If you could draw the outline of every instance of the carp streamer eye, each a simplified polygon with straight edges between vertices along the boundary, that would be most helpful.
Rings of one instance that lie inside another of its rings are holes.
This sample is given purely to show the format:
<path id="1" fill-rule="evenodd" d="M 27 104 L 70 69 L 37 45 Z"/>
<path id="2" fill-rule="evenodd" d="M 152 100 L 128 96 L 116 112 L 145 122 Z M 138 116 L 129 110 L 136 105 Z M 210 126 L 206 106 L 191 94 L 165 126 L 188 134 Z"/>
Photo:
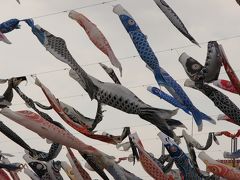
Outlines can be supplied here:
<path id="1" fill-rule="evenodd" d="M 44 170 L 45 169 L 43 165 L 39 163 L 37 163 L 36 166 L 37 169 L 40 170 Z"/>
<path id="2" fill-rule="evenodd" d="M 171 152 L 176 152 L 177 150 L 178 149 L 174 146 L 171 146 L 170 149 Z"/>
<path id="3" fill-rule="evenodd" d="M 157 93 L 161 93 L 160 92 L 157 88 L 153 88 L 153 92 Z"/>
<path id="4" fill-rule="evenodd" d="M 129 25 L 134 25 L 135 23 L 136 22 L 132 19 L 129 19 L 128 22 Z"/>
<path id="5" fill-rule="evenodd" d="M 193 70 L 197 70 L 201 68 L 199 64 L 193 64 L 192 67 Z"/>

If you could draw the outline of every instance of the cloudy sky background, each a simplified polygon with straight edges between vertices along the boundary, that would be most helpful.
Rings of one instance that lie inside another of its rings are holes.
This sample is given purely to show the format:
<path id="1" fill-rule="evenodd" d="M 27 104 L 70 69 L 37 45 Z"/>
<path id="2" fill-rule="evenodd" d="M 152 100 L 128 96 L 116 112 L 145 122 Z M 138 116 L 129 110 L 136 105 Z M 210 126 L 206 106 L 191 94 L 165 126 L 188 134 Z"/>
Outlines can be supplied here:
<path id="1" fill-rule="evenodd" d="M 107 57 L 92 44 L 85 32 L 77 23 L 68 17 L 69 10 L 79 8 L 77 11 L 82 13 L 98 26 L 109 41 L 116 55 L 120 60 L 123 67 L 123 77 L 119 80 L 145 102 L 155 107 L 170 109 L 176 108 L 149 93 L 146 89 L 147 85 L 156 85 L 153 75 L 145 66 L 144 62 L 137 56 L 138 54 L 129 36 L 123 27 L 117 15 L 112 12 L 113 5 L 120 4 L 132 15 L 148 39 L 159 60 L 160 65 L 170 73 L 180 84 L 188 94 L 194 105 L 207 114 L 215 118 L 220 112 L 209 99 L 199 91 L 183 87 L 183 83 L 187 76 L 178 60 L 181 53 L 185 52 L 204 64 L 206 57 L 206 46 L 208 41 L 215 40 L 222 44 L 232 66 L 240 78 L 239 56 L 240 34 L 240 8 L 234 0 L 229 1 L 223 0 L 200 1 L 196 0 L 166 1 L 174 10 L 182 20 L 193 37 L 201 44 L 201 48 L 191 44 L 170 22 L 152 0 L 118 0 L 103 5 L 91 6 L 105 1 L 99 0 L 80 1 L 74 0 L 62 1 L 56 0 L 22 0 L 19 6 L 15 0 L 0 0 L 2 4 L 0 22 L 13 18 L 23 19 L 33 17 L 35 22 L 53 34 L 66 40 L 67 45 L 71 53 L 78 63 L 90 74 L 102 81 L 112 81 L 97 63 L 102 62 L 112 67 Z M 0 42 L 1 52 L 1 78 L 7 78 L 26 75 L 28 79 L 28 84 L 22 83 L 20 87 L 28 96 L 43 103 L 48 104 L 40 88 L 35 85 L 30 75 L 36 74 L 40 81 L 48 87 L 56 97 L 77 109 L 86 116 L 94 118 L 97 106 L 96 100 L 91 101 L 79 84 L 68 76 L 67 65 L 59 61 L 48 52 L 43 47 L 25 23 L 21 23 L 21 29 L 5 34 L 13 44 L 9 45 Z M 96 128 L 100 133 L 104 131 L 114 134 L 120 134 L 123 126 L 130 126 L 132 132 L 138 132 L 146 150 L 153 153 L 158 158 L 161 154 L 161 142 L 157 136 L 158 130 L 147 122 L 134 115 L 130 115 L 110 107 L 104 106 L 105 111 L 103 120 Z M 1 120 L 33 147 L 33 148 L 48 151 L 49 146 L 44 139 L 1 115 Z M 118 157 L 128 156 L 129 152 L 120 152 L 113 146 L 89 139 L 73 130 L 53 111 L 47 111 L 55 120 L 61 122 L 76 136 L 83 141 L 110 155 Z M 230 130 L 234 133 L 238 129 L 236 125 L 221 121 L 214 125 L 203 121 L 203 132 L 197 132 L 197 128 L 194 122 L 193 129 L 194 138 L 205 144 L 208 133 L 213 131 Z M 17 161 L 24 163 L 23 157 L 24 150 L 1 134 L 0 150 L 13 154 L 16 157 L 9 159 L 13 162 Z M 213 146 L 206 152 L 215 159 L 223 159 L 222 151 L 230 151 L 230 139 L 219 136 L 220 146 Z M 127 161 L 120 164 L 144 179 L 149 179 L 140 164 L 133 165 Z M 182 121 L 188 128 L 188 132 L 191 133 L 192 117 L 180 111 L 174 118 Z M 17 110 L 28 109 L 15 92 L 12 109 Z M 224 91 L 239 107 L 239 96 Z M 66 160 L 66 152 L 64 148 L 56 160 Z M 222 67 L 220 78 L 228 79 Z M 7 85 L 1 85 L 0 87 L 2 94 Z M 98 178 L 97 173 L 91 172 L 92 178 Z M 201 169 L 205 169 L 205 165 L 199 160 Z M 182 142 L 181 147 L 186 151 L 185 143 Z M 83 166 L 85 160 L 78 156 Z M 175 132 L 180 135 L 182 130 L 180 129 Z M 114 67 L 115 72 L 119 75 L 119 71 Z M 22 172 L 20 176 L 26 178 Z"/>

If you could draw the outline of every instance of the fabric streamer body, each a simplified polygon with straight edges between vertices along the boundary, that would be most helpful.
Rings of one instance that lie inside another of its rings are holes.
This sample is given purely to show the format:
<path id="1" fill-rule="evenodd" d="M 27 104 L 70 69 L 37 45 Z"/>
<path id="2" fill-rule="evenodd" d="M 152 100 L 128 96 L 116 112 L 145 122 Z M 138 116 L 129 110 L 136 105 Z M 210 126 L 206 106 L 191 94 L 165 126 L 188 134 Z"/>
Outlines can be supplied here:
<path id="1" fill-rule="evenodd" d="M 160 89 L 156 87 L 149 86 L 148 85 L 147 90 L 150 92 L 154 95 L 159 97 L 159 98 L 163 99 L 174 106 L 180 108 L 185 112 L 189 114 L 190 114 L 190 112 L 187 108 L 187 107 L 180 103 L 176 99 L 171 96 L 167 94 L 163 91 Z"/>
<path id="2" fill-rule="evenodd" d="M 237 94 L 239 94 L 239 93 L 236 88 L 235 88 L 231 82 L 231 81 L 219 79 L 219 80 L 214 81 L 213 84 L 214 85 L 224 90 Z"/>
<path id="3" fill-rule="evenodd" d="M 199 43 L 190 35 L 187 29 L 181 20 L 178 16 L 168 4 L 163 0 L 154 0 L 157 5 L 162 11 L 174 26 L 187 38 L 193 43 L 200 47 Z"/>
<path id="4" fill-rule="evenodd" d="M 135 46 L 141 57 L 147 65 L 153 72 L 156 80 L 159 85 L 163 85 L 171 94 L 175 99 L 188 108 L 191 112 L 198 126 L 199 130 L 203 129 L 202 128 L 202 119 L 208 120 L 209 121 L 213 123 L 216 123 L 210 117 L 202 113 L 194 106 L 193 105 L 191 101 L 181 87 L 164 69 L 159 66 L 159 64 L 158 60 L 155 55 L 148 43 L 146 39 L 146 37 L 141 31 L 139 27 L 134 20 L 130 14 L 120 5 L 116 5 L 113 10 L 113 12 L 117 14 L 126 30 L 129 34 Z"/>
<path id="5" fill-rule="evenodd" d="M 120 5 L 117 5 L 113 7 L 113 12 L 117 14 L 126 30 L 129 34 L 139 54 L 142 59 L 153 72 L 156 80 L 159 83 L 157 84 L 165 85 L 165 81 L 163 76 L 162 76 L 160 71 L 159 64 L 158 60 L 148 42 L 146 37 L 141 31 L 139 27 L 136 23 L 131 15 Z"/>
<path id="6" fill-rule="evenodd" d="M 108 105 L 123 111 L 127 113 L 133 114 L 137 114 L 143 119 L 153 124 L 161 130 L 173 137 L 175 136 L 173 131 L 171 129 L 168 124 L 167 119 L 177 113 L 177 110 L 172 110 L 174 111 L 161 109 L 151 107 L 151 106 L 145 103 L 141 100 L 133 93 L 130 90 L 119 84 L 110 83 L 106 82 L 102 82 L 98 80 L 91 76 L 89 76 L 94 84 L 98 87 L 98 91 L 95 94 L 96 99 L 100 102 Z M 81 84 L 79 77 L 76 72 L 70 70 L 70 76 L 74 79 Z"/>
<path id="7" fill-rule="evenodd" d="M 182 103 L 182 100 L 176 92 L 166 80 L 161 71 L 161 67 L 159 66 L 159 62 L 157 58 L 149 44 L 146 37 L 141 31 L 141 30 L 131 15 L 120 5 L 117 5 L 113 8 L 113 12 L 117 14 L 119 17 L 123 25 L 130 36 L 130 37 L 138 52 L 143 61 L 145 62 L 147 67 L 152 71 L 157 82 L 159 86 L 164 86 L 172 95 L 175 98 L 180 102 Z"/>
<path id="8" fill-rule="evenodd" d="M 11 180 L 11 179 L 6 172 L 2 169 L 0 169 L 0 179 L 3 180 Z"/>
<path id="9" fill-rule="evenodd" d="M 8 33 L 14 30 L 14 29 L 18 29 L 20 28 L 19 24 L 20 20 L 16 19 L 11 19 L 9 20 L 8 20 L 0 24 L 0 40 L 8 44 L 12 44 L 11 43 L 4 34 L 4 33 Z"/>
<path id="10" fill-rule="evenodd" d="M 0 168 L 3 168 L 9 171 L 19 171 L 23 168 L 23 164 L 19 163 L 12 163 L 8 164 L 0 163 Z"/>
<path id="11" fill-rule="evenodd" d="M 81 133 L 88 137 L 102 141 L 107 143 L 114 144 L 120 143 L 126 136 L 123 133 L 123 136 L 112 136 L 100 135 L 94 134 L 85 127 L 87 126 L 83 126 L 73 120 L 76 118 L 71 119 L 72 117 L 73 116 L 68 116 L 68 112 L 66 115 L 66 110 L 65 108 L 65 112 L 63 107 L 67 108 L 62 104 L 64 103 L 59 102 L 46 86 L 41 83 L 37 78 L 35 82 L 39 87 L 40 87 L 46 96 L 49 102 L 53 108 L 59 115 L 64 121 L 76 130 Z M 125 134 L 125 131 L 124 132 Z"/>
<path id="12" fill-rule="evenodd" d="M 188 80 L 185 81 L 184 85 L 191 88 L 196 89 L 200 91 L 204 94 L 210 99 L 212 100 L 216 107 L 217 107 L 226 115 L 232 119 L 235 123 L 235 124 L 240 125 L 240 109 L 230 100 L 228 96 L 225 95 L 216 89 L 206 84 L 201 84 L 203 85 L 198 86 L 192 81 L 188 79 Z"/>
<path id="13" fill-rule="evenodd" d="M 163 170 L 161 168 L 149 155 L 144 149 L 144 148 L 137 134 L 135 133 L 129 136 L 132 140 L 135 146 L 137 147 L 139 155 L 139 159 L 141 163 L 141 164 L 146 172 L 152 177 L 157 180 L 164 180 L 173 179 L 173 177 L 171 175 L 170 177 L 164 174 Z"/>
<path id="14" fill-rule="evenodd" d="M 51 160 L 47 162 L 46 161 L 47 169 L 51 178 L 51 180 L 63 180 L 63 178 L 60 173 L 61 167 L 60 161 L 57 161 Z"/>
<path id="15" fill-rule="evenodd" d="M 119 84 L 110 83 L 106 82 L 102 82 L 98 80 L 91 76 L 90 77 L 91 79 L 98 88 L 98 90 L 95 95 L 95 98 L 99 101 L 104 104 L 106 104 L 130 114 L 137 114 L 141 116 L 141 114 L 144 114 L 144 110 L 148 110 L 151 111 L 151 109 L 156 109 L 154 110 L 159 111 L 159 114 L 160 118 L 168 118 L 175 114 L 176 112 L 175 111 L 153 108 L 149 105 L 145 103 L 136 96 L 135 94 L 125 87 Z M 70 69 L 70 76 L 79 82 L 77 75 L 72 71 Z"/>
<path id="16" fill-rule="evenodd" d="M 43 152 L 41 151 L 37 151 L 36 149 L 36 155 L 33 154 L 35 159 L 42 161 L 49 161 L 57 157 L 60 152 L 62 148 L 62 145 L 58 143 L 52 143 L 51 147 L 50 148 L 48 153 Z"/>
<path id="17" fill-rule="evenodd" d="M 77 159 L 74 154 L 70 148 L 67 148 L 68 153 L 67 156 L 73 168 L 73 171 L 74 169 L 75 168 L 80 175 L 80 178 L 81 176 L 83 180 L 91 180 L 91 178 L 89 174 L 88 175 L 87 171 L 84 170 L 80 163 Z M 77 175 L 77 173 L 75 176 L 75 171 L 74 171 L 74 175 L 78 180 Z"/>
<path id="18" fill-rule="evenodd" d="M 95 161 L 95 165 L 105 168 L 114 178 L 118 178 L 121 180 L 125 180 L 126 178 L 123 172 L 111 158 L 107 155 L 102 152 L 91 146 L 87 145 L 75 137 L 70 133 L 67 131 L 60 128 L 55 125 L 50 123 L 35 113 L 34 113 L 30 111 L 19 111 L 15 112 L 11 111 L 9 108 L 5 108 L 1 110 L 1 114 L 20 124 L 33 131 L 34 132 L 38 133 L 41 137 L 45 137 L 50 140 L 75 149 L 79 151 L 83 157 L 90 157 L 91 155 L 91 159 Z"/>
<path id="19" fill-rule="evenodd" d="M 121 84 L 121 83 L 118 78 L 113 69 L 108 67 L 102 63 L 99 63 L 100 65 L 104 70 L 116 84 Z"/>
<path id="20" fill-rule="evenodd" d="M 60 152 L 62 148 L 62 145 L 57 143 L 55 143 L 53 142 L 50 148 L 48 153 L 43 152 L 35 150 L 35 152 L 34 154 L 30 151 L 31 154 L 29 155 L 34 155 L 34 158 L 41 161 L 49 161 L 57 157 Z M 65 128 L 59 123 L 55 121 L 47 114 L 37 109 L 35 105 L 33 100 L 25 95 L 20 89 L 18 86 L 14 86 L 15 91 L 19 94 L 20 97 L 24 100 L 27 105 L 33 109 L 43 118 L 51 123 L 52 123 L 63 129 Z"/>
<path id="21" fill-rule="evenodd" d="M 40 179 L 47 180 L 51 180 L 50 174 L 49 174 L 46 163 L 34 159 L 30 156 L 28 154 L 24 154 L 23 157 L 23 158 L 28 164 L 34 172 L 39 178 Z M 33 173 L 29 174 L 32 175 L 32 174 Z"/>
<path id="22" fill-rule="evenodd" d="M 168 84 L 177 92 L 178 92 L 179 98 L 180 96 L 183 102 L 181 103 L 191 112 L 194 119 L 198 127 L 198 131 L 201 131 L 202 129 L 202 120 L 206 120 L 211 123 L 214 124 L 216 124 L 215 120 L 212 119 L 212 118 L 198 110 L 192 103 L 191 101 L 185 92 L 182 88 L 163 68 L 161 68 L 161 72 L 163 75 Z"/>
<path id="23" fill-rule="evenodd" d="M 60 161 L 59 163 L 52 160 L 48 161 L 49 162 L 44 162 L 36 160 L 31 157 L 27 154 L 26 153 L 23 157 L 23 158 L 33 170 L 41 180 L 63 180 L 63 179 L 60 173 L 59 174 L 60 168 Z M 31 177 L 33 176 L 33 179 L 36 179 L 33 173 L 32 173 L 28 171 L 27 170 L 27 174 Z"/>
<path id="24" fill-rule="evenodd" d="M 219 114 L 217 118 L 217 120 L 224 120 L 232 123 L 235 124 L 239 125 L 237 121 L 231 118 L 224 114 Z"/>
<path id="25" fill-rule="evenodd" d="M 196 60 L 194 59 L 190 56 L 184 52 L 180 55 L 179 60 L 179 61 L 182 65 L 186 73 L 191 80 L 195 82 L 199 82 L 202 83 L 204 79 L 204 77 L 202 73 L 202 68 L 203 70 L 204 66 Z"/>
<path id="26" fill-rule="evenodd" d="M 20 178 L 17 173 L 17 171 L 8 170 L 7 168 L 7 172 L 8 171 L 10 175 L 13 180 L 20 180 Z M 10 162 L 8 158 L 4 157 L 3 156 L 1 160 L 2 162 L 2 163 L 6 164 L 10 164 Z"/>
<path id="27" fill-rule="evenodd" d="M 66 156 L 67 157 L 72 167 L 73 175 L 74 173 L 74 178 L 77 180 L 84 180 L 77 168 L 70 156 L 68 152 Z"/>
<path id="28" fill-rule="evenodd" d="M 187 134 L 188 133 L 184 130 L 182 130 L 182 135 L 186 141 L 190 143 L 193 147 L 199 150 L 206 150 L 210 148 L 212 144 L 213 140 L 213 136 L 215 136 L 214 133 L 209 133 L 208 136 L 205 146 L 203 146 L 191 136 Z M 215 142 L 218 143 L 218 142 L 219 141 Z"/>
<path id="29" fill-rule="evenodd" d="M 5 33 L 7 33 L 13 31 L 14 29 L 18 29 L 20 28 L 19 24 L 20 20 L 16 19 L 11 19 L 9 20 L 4 22 L 0 24 L 0 32 Z"/>
<path id="30" fill-rule="evenodd" d="M 220 44 L 219 46 L 222 59 L 222 63 L 224 66 L 226 72 L 232 84 L 237 91 L 239 95 L 240 93 L 240 82 L 238 78 L 233 69 L 229 63 L 229 62 L 226 55 L 224 50 L 222 46 Z"/>
<path id="31" fill-rule="evenodd" d="M 173 176 L 174 180 L 183 180 L 184 177 L 182 176 L 181 172 L 177 169 L 171 169 L 169 173 L 169 174 Z"/>
<path id="32" fill-rule="evenodd" d="M 222 64 L 222 57 L 221 59 L 219 44 L 215 41 L 209 41 L 208 44 L 207 51 L 207 55 L 205 64 L 202 70 L 201 70 L 204 77 L 204 82 L 208 83 L 213 82 L 213 81 L 218 79 Z"/>
<path id="33" fill-rule="evenodd" d="M 96 114 L 95 119 L 93 119 L 86 117 L 83 115 L 78 111 L 74 108 L 67 104 L 61 101 L 59 101 L 59 104 L 63 110 L 68 116 L 69 117 L 76 123 L 80 124 L 81 126 L 86 127 L 89 131 L 93 131 L 99 122 L 100 123 L 102 121 L 103 115 L 102 107 L 101 103 L 98 103 L 97 111 Z"/>
<path id="34" fill-rule="evenodd" d="M 227 131 L 215 132 L 215 136 L 219 136 L 224 135 L 227 137 L 234 139 L 235 138 L 239 138 L 240 136 L 240 130 L 238 130 L 237 133 L 233 134 L 231 132 Z"/>
<path id="35" fill-rule="evenodd" d="M 190 179 L 199 180 L 203 179 L 203 178 L 199 176 L 197 171 L 195 169 L 190 158 L 183 152 L 179 146 L 175 143 L 173 139 L 161 132 L 157 134 L 160 138 L 162 142 L 172 158 L 174 159 L 176 165 L 183 175 L 184 177 L 184 179 Z"/>
<path id="36" fill-rule="evenodd" d="M 40 25 L 34 25 L 34 24 L 33 20 L 28 20 L 27 22 L 28 24 L 32 29 L 33 34 L 37 37 L 40 42 L 46 49 L 48 51 L 55 57 L 59 60 L 63 62 L 68 64 L 73 70 L 77 72 L 82 83 L 83 87 L 89 95 L 92 100 L 93 98 L 93 94 L 97 87 L 95 86 L 88 76 L 88 75 L 78 64 L 72 56 L 68 50 L 66 44 L 65 40 L 59 37 L 57 37 L 47 31 L 39 26 Z"/>
<path id="37" fill-rule="evenodd" d="M 31 170 L 27 167 L 24 168 L 24 173 L 30 178 L 32 179 L 30 180 L 40 180 L 39 176 L 36 174 Z"/>
<path id="38" fill-rule="evenodd" d="M 8 171 L 10 175 L 13 180 L 20 180 L 20 178 L 17 173 L 17 172 L 12 171 Z"/>
<path id="39" fill-rule="evenodd" d="M 12 111 L 8 108 L 5 108 L 1 110 L 1 114 L 2 114 L 7 117 L 21 125 L 37 133 L 42 137 L 45 137 L 51 140 L 51 141 L 55 141 L 66 146 L 71 147 L 77 150 L 85 152 L 86 151 L 92 152 L 96 149 L 90 146 L 89 146 L 82 142 L 67 131 L 60 128 L 55 125 L 50 123 L 35 113 L 34 113 L 30 111 L 18 111 L 16 112 Z"/>
<path id="40" fill-rule="evenodd" d="M 10 40 L 8 40 L 8 39 L 1 31 L 0 33 L 0 41 L 2 41 L 6 43 L 7 44 L 11 44 Z"/>
<path id="41" fill-rule="evenodd" d="M 212 144 L 214 133 L 209 133 L 207 141 L 205 146 L 200 145 L 199 142 L 196 141 L 192 136 L 188 135 L 186 131 L 184 129 L 182 132 L 182 135 L 185 140 L 189 154 L 193 163 L 194 167 L 196 171 L 199 175 L 199 176 L 204 177 L 199 168 L 197 161 L 197 157 L 194 149 L 195 148 L 199 150 L 207 150 Z M 219 145 L 218 140 L 216 143 Z M 207 179 L 207 176 L 205 176 L 206 177 Z"/>
<path id="42" fill-rule="evenodd" d="M 222 64 L 222 63 L 219 46 L 217 42 L 215 41 L 209 41 L 208 44 L 208 48 L 206 60 L 204 66 L 196 60 L 191 57 L 187 54 L 185 52 L 180 55 L 179 60 L 179 61 L 182 65 L 189 78 L 197 83 L 201 83 L 205 82 L 208 83 L 213 82 L 213 81 L 218 79 Z"/>
<path id="43" fill-rule="evenodd" d="M 29 151 L 32 155 L 36 155 L 36 151 L 31 148 L 27 143 L 14 132 L 4 124 L 2 124 L 4 123 L 0 121 L 0 131 L 6 136 L 19 145 L 24 148 L 24 149 Z"/>
<path id="44" fill-rule="evenodd" d="M 59 100 L 60 106 L 65 110 L 63 111 L 75 121 L 73 122 L 76 122 L 82 125 L 87 127 L 89 129 L 93 130 L 96 126 L 102 119 L 103 115 L 102 114 L 102 108 L 101 104 L 98 104 L 98 107 L 95 119 L 91 119 L 84 116 L 72 107 L 60 101 Z M 55 121 L 47 114 L 38 110 L 35 105 L 35 104 L 39 106 L 40 108 L 40 103 L 36 102 L 35 102 L 30 98 L 25 95 L 20 89 L 19 87 L 14 87 L 14 88 L 16 91 L 25 102 L 27 105 L 33 109 L 40 115 L 45 119 L 64 129 L 64 127 L 59 123 Z M 41 104 L 41 108 L 42 108 L 46 109 L 46 108 Z M 47 110 L 49 110 L 50 109 L 48 107 Z M 52 107 L 50 106 L 51 107 L 50 110 Z"/>
<path id="45" fill-rule="evenodd" d="M 197 161 L 196 153 L 195 152 L 194 147 L 191 142 L 187 141 L 189 140 L 185 138 L 183 134 L 183 138 L 184 137 L 186 144 L 189 154 L 190 159 L 191 157 L 192 163 L 197 173 L 200 175 L 200 171 Z"/>
<path id="46" fill-rule="evenodd" d="M 4 80 L 2 83 L 8 82 L 8 85 L 5 91 L 1 97 L 0 102 L 0 108 L 9 107 L 11 104 L 12 106 L 11 102 L 13 98 L 13 80 L 14 82 L 13 78 L 9 79 L 6 79 L 8 80 L 4 82 Z M 15 78 L 17 84 L 18 81 L 18 78 Z"/>
<path id="47" fill-rule="evenodd" d="M 71 180 L 76 180 L 76 178 L 75 178 L 73 170 L 71 166 L 65 161 L 61 161 L 61 166 L 62 168 L 65 172 L 69 178 Z"/>
<path id="48" fill-rule="evenodd" d="M 84 15 L 73 10 L 69 12 L 69 17 L 77 21 L 83 28 L 87 34 L 90 40 L 94 43 L 96 47 L 109 57 L 110 60 L 112 64 L 120 70 L 121 77 L 122 75 L 122 67 L 120 63 L 116 57 L 109 43 L 103 34 L 94 23 L 93 23 L 86 17 Z"/>
<path id="49" fill-rule="evenodd" d="M 116 165 L 119 170 L 121 170 L 122 174 L 120 175 L 124 175 L 125 176 L 121 178 L 126 178 L 128 180 L 128 179 L 131 180 L 142 180 L 142 179 L 138 177 L 134 174 L 128 171 L 119 165 L 118 162 L 119 164 L 121 160 L 120 159 L 122 159 L 121 157 L 118 161 L 115 161 Z M 119 174 L 116 170 L 113 170 L 115 169 L 111 167 L 111 168 L 106 169 L 112 174 L 116 174 L 114 177 L 118 179 L 121 179 L 119 175 L 116 175 Z M 89 166 L 89 162 L 85 164 L 85 167 L 91 171 L 94 170 Z M 111 158 L 115 159 L 114 157 Z M 123 159 L 125 160 L 125 158 L 123 158 Z"/>
<path id="50" fill-rule="evenodd" d="M 235 168 L 230 167 L 216 161 L 210 157 L 204 152 L 200 152 L 198 157 L 206 164 L 207 170 L 218 176 L 222 177 L 229 180 L 235 180 L 240 179 L 240 171 Z"/>

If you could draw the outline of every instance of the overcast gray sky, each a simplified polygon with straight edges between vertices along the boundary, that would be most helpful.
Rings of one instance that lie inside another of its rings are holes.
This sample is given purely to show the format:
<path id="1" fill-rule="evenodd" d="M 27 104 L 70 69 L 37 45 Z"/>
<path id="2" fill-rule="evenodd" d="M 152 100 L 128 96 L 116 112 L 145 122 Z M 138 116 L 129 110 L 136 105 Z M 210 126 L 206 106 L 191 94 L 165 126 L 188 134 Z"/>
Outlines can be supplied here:
<path id="1" fill-rule="evenodd" d="M 171 109 L 176 108 L 150 94 L 146 89 L 146 85 L 156 84 L 152 74 L 139 57 L 135 57 L 137 52 L 129 36 L 123 27 L 117 15 L 112 12 L 113 5 L 120 4 L 132 15 L 142 30 L 147 36 L 150 44 L 154 51 L 161 51 L 157 55 L 160 65 L 168 71 L 180 84 L 188 94 L 195 106 L 215 119 L 220 112 L 211 101 L 198 91 L 183 87 L 183 83 L 187 76 L 178 60 L 180 53 L 185 52 L 204 64 L 206 56 L 206 42 L 213 40 L 222 40 L 218 42 L 223 45 L 230 62 L 240 78 L 239 56 L 240 34 L 240 6 L 233 0 L 218 0 L 204 1 L 196 0 L 166 1 L 180 17 L 191 34 L 200 44 L 202 48 L 192 45 L 170 22 L 152 0 L 118 0 L 114 2 L 77 10 L 86 16 L 99 27 L 109 41 L 118 59 L 131 57 L 120 61 L 123 67 L 123 76 L 120 80 L 124 86 L 128 87 L 145 102 L 155 107 Z M 21 29 L 5 34 L 13 44 L 9 45 L 0 42 L 1 52 L 1 78 L 9 78 L 13 76 L 27 75 L 28 84 L 21 84 L 20 88 L 30 97 L 43 103 L 48 104 L 41 90 L 35 84 L 30 74 L 36 74 L 42 83 L 46 85 L 58 98 L 77 109 L 86 116 L 94 118 L 96 110 L 96 101 L 91 101 L 84 91 L 75 81 L 68 76 L 67 65 L 59 61 L 48 52 L 42 46 L 26 24 L 22 23 Z M 80 65 L 90 74 L 103 81 L 112 81 L 98 65 L 100 61 L 112 67 L 107 57 L 92 44 L 85 32 L 77 23 L 68 17 L 68 11 L 54 15 L 44 16 L 56 12 L 60 12 L 102 2 L 104 0 L 90 0 L 86 1 L 76 0 L 21 0 L 21 6 L 14 0 L 1 0 L 1 10 L 0 23 L 14 17 L 20 19 L 34 17 L 35 22 L 53 34 L 64 38 L 71 53 Z M 120 134 L 123 126 L 132 126 L 132 132 L 137 132 L 142 140 L 146 150 L 153 153 L 157 157 L 161 155 L 161 142 L 157 136 L 158 130 L 137 116 L 124 113 L 108 106 L 103 107 L 107 110 L 104 114 L 104 119 L 96 128 L 99 132 L 106 131 L 113 134 Z M 33 148 L 48 151 L 49 145 L 37 135 L 6 118 L 1 115 L 1 120 L 30 144 Z M 88 139 L 73 130 L 54 112 L 49 112 L 54 119 L 62 123 L 75 135 L 88 144 L 92 145 L 108 154 L 118 157 L 127 156 L 130 152 L 117 152 L 114 146 Z M 235 133 L 239 126 L 225 122 L 218 122 L 214 125 L 204 122 L 202 132 L 198 132 L 194 122 L 194 137 L 204 144 L 209 131 L 231 130 Z M 11 161 L 23 162 L 23 149 L 6 138 L 1 133 L 0 150 L 16 155 Z M 222 159 L 223 150 L 230 151 L 230 140 L 219 136 L 220 146 L 212 146 L 207 152 L 211 156 L 216 159 Z M 124 162 L 120 164 L 144 179 L 150 179 L 139 163 L 134 166 L 130 163 Z M 192 117 L 180 111 L 174 118 L 182 121 L 188 128 L 190 134 Z M 12 109 L 17 110 L 28 109 L 15 92 Z M 239 107 L 239 96 L 224 91 Z M 66 152 L 64 148 L 57 158 L 59 160 L 66 160 Z M 222 67 L 220 78 L 228 79 Z M 0 85 L 1 93 L 5 91 L 6 85 Z M 96 173 L 91 172 L 92 178 L 98 178 Z M 186 151 L 184 141 L 180 146 Z M 206 167 L 199 160 L 202 170 Z M 181 128 L 175 132 L 181 135 Z M 114 67 L 115 72 L 119 75 L 119 71 Z M 82 157 L 78 156 L 83 165 Z M 21 177 L 27 178 L 22 172 Z M 168 50 L 176 48 L 176 50 Z"/>

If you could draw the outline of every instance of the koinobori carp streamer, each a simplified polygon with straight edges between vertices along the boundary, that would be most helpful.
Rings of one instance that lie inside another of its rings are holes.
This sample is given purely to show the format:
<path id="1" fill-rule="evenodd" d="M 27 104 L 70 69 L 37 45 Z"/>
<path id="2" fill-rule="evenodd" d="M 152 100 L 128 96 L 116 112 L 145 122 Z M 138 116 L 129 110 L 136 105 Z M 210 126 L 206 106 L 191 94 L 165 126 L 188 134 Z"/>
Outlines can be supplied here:
<path id="1" fill-rule="evenodd" d="M 199 86 L 194 82 L 189 79 L 187 79 L 184 84 L 185 86 L 190 87 L 194 89 L 196 89 L 200 91 L 204 94 L 211 100 L 212 100 L 216 107 L 218 107 L 222 112 L 233 120 L 235 124 L 236 124 L 240 125 L 240 110 L 235 103 L 232 102 L 229 98 L 229 97 L 224 94 L 216 89 L 206 84 L 203 84 Z"/>
<path id="2" fill-rule="evenodd" d="M 113 12 L 116 13 L 119 17 L 121 22 L 128 33 L 140 56 L 145 63 L 146 63 L 148 68 L 151 69 L 159 86 L 164 86 L 176 100 L 188 109 L 192 114 L 198 127 L 198 131 L 202 130 L 202 119 L 206 120 L 212 123 L 216 122 L 211 118 L 205 114 L 201 112 L 193 105 L 191 101 L 187 95 L 181 87 L 159 64 L 158 60 L 150 46 L 147 40 L 145 35 L 141 32 L 141 30 L 136 22 L 130 14 L 119 4 L 115 6 L 114 5 Z"/>
<path id="3" fill-rule="evenodd" d="M 79 25 L 81 25 L 87 34 L 89 38 L 99 50 L 100 50 L 109 57 L 110 60 L 112 64 L 120 70 L 121 77 L 122 75 L 122 67 L 120 63 L 116 57 L 109 43 L 103 34 L 95 24 L 90 21 L 87 17 L 80 13 L 73 10 L 69 12 L 69 17 L 78 22 Z"/>
<path id="4" fill-rule="evenodd" d="M 132 139 L 132 140 L 134 144 L 138 150 L 139 156 L 139 160 L 141 163 L 144 169 L 149 175 L 155 179 L 162 180 L 173 179 L 173 177 L 169 176 L 164 173 L 162 169 L 163 167 L 163 165 L 160 166 L 158 162 L 157 164 L 151 157 L 144 149 L 143 145 L 140 140 L 137 134 L 138 133 L 135 133 L 128 136 Z"/>
<path id="5" fill-rule="evenodd" d="M 162 11 L 174 26 L 187 38 L 193 43 L 200 47 L 199 43 L 194 39 L 188 31 L 184 24 L 179 17 L 167 3 L 163 0 L 154 0 L 154 1 L 157 5 Z"/>
<path id="6" fill-rule="evenodd" d="M 194 167 L 193 164 L 192 160 L 185 154 L 179 146 L 175 143 L 173 139 L 161 132 L 157 134 L 160 138 L 163 144 L 169 153 L 170 155 L 174 160 L 176 165 L 183 175 L 184 177 L 184 179 L 192 179 L 201 180 L 202 178 L 198 173 Z"/>
<path id="7" fill-rule="evenodd" d="M 202 83 L 204 82 L 208 83 L 213 82 L 213 81 L 218 79 L 222 64 L 222 62 L 220 52 L 220 48 L 219 44 L 215 41 L 209 41 L 208 44 L 207 55 L 206 59 L 205 64 L 204 66 L 196 60 L 187 54 L 185 52 L 180 55 L 179 60 L 190 79 L 198 83 Z"/>

